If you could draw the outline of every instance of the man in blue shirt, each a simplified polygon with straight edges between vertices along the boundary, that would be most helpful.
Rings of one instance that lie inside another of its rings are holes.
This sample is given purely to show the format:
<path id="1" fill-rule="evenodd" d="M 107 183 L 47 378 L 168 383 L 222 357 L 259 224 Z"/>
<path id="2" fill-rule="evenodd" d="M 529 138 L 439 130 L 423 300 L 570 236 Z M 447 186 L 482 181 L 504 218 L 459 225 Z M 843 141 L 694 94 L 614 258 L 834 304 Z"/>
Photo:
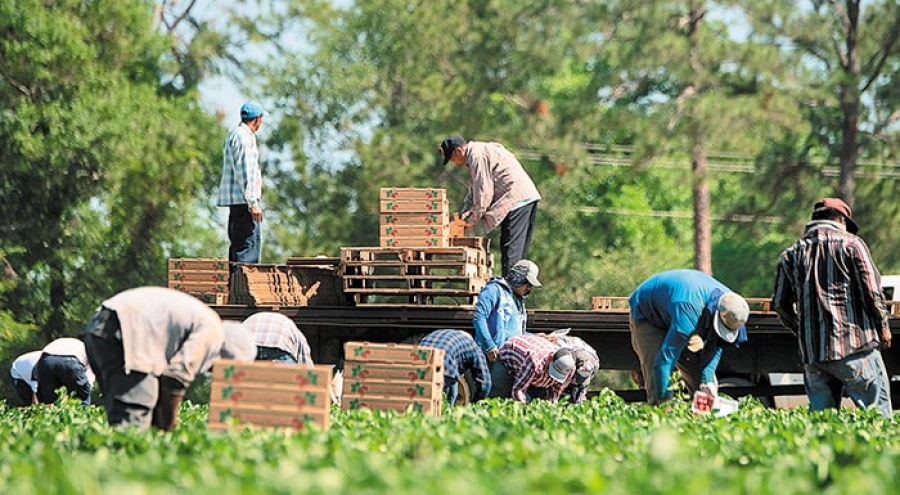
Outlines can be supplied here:
<path id="1" fill-rule="evenodd" d="M 261 224 L 263 217 L 261 202 L 262 179 L 256 135 L 262 124 L 264 113 L 260 104 L 249 100 L 240 109 L 241 123 L 230 131 L 223 145 L 224 154 L 222 175 L 217 196 L 217 206 L 229 208 L 228 233 L 230 243 L 229 252 L 229 262 L 258 263 L 260 259 L 261 241 Z M 232 263 L 231 272 L 238 268 Z"/>
<path id="2" fill-rule="evenodd" d="M 640 360 L 649 403 L 655 405 L 670 399 L 669 379 L 674 366 L 680 370 L 691 395 L 698 389 L 717 395 L 717 384 L 715 373 L 725 344 L 746 342 L 745 324 L 749 314 L 748 304 L 743 298 L 709 275 L 696 270 L 680 269 L 658 273 L 641 284 L 630 296 L 630 325 L 633 347 Z"/>
<path id="3" fill-rule="evenodd" d="M 491 397 L 496 396 L 511 387 L 512 383 L 506 369 L 499 360 L 499 348 L 508 338 L 525 333 L 527 319 L 524 300 L 533 288 L 542 286 L 538 278 L 539 269 L 535 263 L 529 260 L 521 260 L 514 264 L 506 276 L 493 278 L 480 290 L 473 317 L 473 324 L 475 331 L 475 339 L 490 364 L 492 377 Z"/>

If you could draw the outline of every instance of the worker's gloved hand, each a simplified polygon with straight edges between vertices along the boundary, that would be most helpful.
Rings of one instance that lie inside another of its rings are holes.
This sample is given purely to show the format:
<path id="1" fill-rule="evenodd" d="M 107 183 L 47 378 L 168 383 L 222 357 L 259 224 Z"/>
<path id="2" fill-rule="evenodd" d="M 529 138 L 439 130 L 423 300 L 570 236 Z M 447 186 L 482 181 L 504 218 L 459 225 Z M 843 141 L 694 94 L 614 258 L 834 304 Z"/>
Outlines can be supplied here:
<path id="1" fill-rule="evenodd" d="M 155 427 L 164 431 L 171 431 L 177 423 L 178 414 L 185 392 L 185 387 L 179 381 L 166 377 L 160 377 L 160 384 L 159 397 L 153 412 L 152 425 Z"/>
<path id="2" fill-rule="evenodd" d="M 881 349 L 887 349 L 891 347 L 891 341 L 892 337 L 891 332 L 889 327 L 887 327 L 882 329 L 881 336 Z"/>
<path id="3" fill-rule="evenodd" d="M 717 391 L 718 387 L 716 383 L 705 383 L 701 384 L 699 390 L 707 393 L 714 397 L 717 397 Z"/>

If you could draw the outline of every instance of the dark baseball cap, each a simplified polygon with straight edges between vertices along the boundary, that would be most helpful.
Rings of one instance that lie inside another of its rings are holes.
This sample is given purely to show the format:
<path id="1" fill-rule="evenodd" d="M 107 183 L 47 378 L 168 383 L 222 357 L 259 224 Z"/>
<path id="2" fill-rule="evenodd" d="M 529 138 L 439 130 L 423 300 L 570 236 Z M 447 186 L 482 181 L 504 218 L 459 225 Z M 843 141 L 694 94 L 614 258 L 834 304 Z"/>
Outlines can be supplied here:
<path id="1" fill-rule="evenodd" d="M 460 136 L 449 136 L 443 140 L 440 146 L 440 150 L 443 156 L 443 164 L 446 165 L 450 160 L 451 156 L 455 149 L 462 145 L 466 144 L 466 140 Z"/>

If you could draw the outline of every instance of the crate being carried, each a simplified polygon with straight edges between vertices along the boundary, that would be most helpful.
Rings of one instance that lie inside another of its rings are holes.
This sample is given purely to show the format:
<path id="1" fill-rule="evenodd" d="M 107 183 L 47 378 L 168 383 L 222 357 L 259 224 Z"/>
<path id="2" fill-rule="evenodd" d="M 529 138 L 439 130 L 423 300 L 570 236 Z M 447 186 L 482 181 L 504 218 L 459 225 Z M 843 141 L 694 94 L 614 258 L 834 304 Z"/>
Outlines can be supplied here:
<path id="1" fill-rule="evenodd" d="M 447 247 L 450 234 L 450 226 L 449 205 L 445 189 L 437 188 L 380 188 L 380 225 L 379 238 L 381 247 Z"/>
<path id="2" fill-rule="evenodd" d="M 210 304 L 227 304 L 229 289 L 229 263 L 226 259 L 206 258 L 169 258 L 168 263 L 168 287 L 188 293 Z"/>
<path id="3" fill-rule="evenodd" d="M 440 416 L 442 402 L 444 351 L 436 348 L 403 344 L 360 342 L 347 342 L 344 347 L 345 355 L 343 382 L 342 410 L 366 409 L 392 410 L 404 413 L 411 411 Z"/>
<path id="4" fill-rule="evenodd" d="M 248 363 L 230 360 L 219 360 L 214 364 L 210 399 L 208 428 L 212 430 L 223 430 L 236 425 L 250 425 L 262 427 L 280 427 L 303 430 L 312 425 L 324 430 L 329 427 L 332 370 L 330 366 L 307 366 L 263 361 Z"/>

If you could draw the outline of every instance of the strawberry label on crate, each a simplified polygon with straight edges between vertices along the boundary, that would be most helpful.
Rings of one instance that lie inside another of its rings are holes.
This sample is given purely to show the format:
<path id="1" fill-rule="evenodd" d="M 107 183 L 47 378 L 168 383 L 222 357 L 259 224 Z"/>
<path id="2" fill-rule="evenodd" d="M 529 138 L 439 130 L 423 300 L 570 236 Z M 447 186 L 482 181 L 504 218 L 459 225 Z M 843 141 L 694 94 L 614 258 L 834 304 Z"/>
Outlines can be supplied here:
<path id="1" fill-rule="evenodd" d="M 430 201 L 426 200 L 412 201 L 381 200 L 381 212 L 388 213 L 395 212 L 436 212 L 438 213 L 446 211 L 448 207 L 447 201 Z"/>
<path id="2" fill-rule="evenodd" d="M 420 247 L 433 248 L 446 247 L 447 243 L 447 237 L 441 236 L 436 236 L 432 237 L 380 237 L 380 247 Z"/>
<path id="3" fill-rule="evenodd" d="M 411 411 L 419 413 L 439 415 L 441 406 L 441 399 L 394 397 L 381 396 L 363 397 L 351 395 L 345 397 L 342 403 L 342 409 L 347 410 L 369 409 L 378 410 L 391 410 L 403 413 Z"/>
<path id="4" fill-rule="evenodd" d="M 398 380 L 410 382 L 428 382 L 443 374 L 442 366 L 437 364 L 420 366 L 400 365 L 385 363 L 357 362 L 349 361 L 345 363 L 345 379 L 370 380 L 370 379 L 385 380 Z"/>
<path id="5" fill-rule="evenodd" d="M 224 384 L 216 382 L 212 385 L 211 394 L 211 400 L 219 399 L 234 404 L 250 403 L 300 407 L 311 406 L 327 403 L 331 400 L 329 391 L 323 388 L 307 389 L 300 385 L 259 383 L 246 383 Z"/>
<path id="6" fill-rule="evenodd" d="M 229 271 L 229 264 L 228 260 L 224 259 L 198 258 L 173 258 L 168 260 L 169 270 L 194 270 L 217 271 Z"/>
<path id="7" fill-rule="evenodd" d="M 424 225 L 422 226 L 383 226 L 381 229 L 381 236 L 400 237 L 423 237 L 441 236 L 449 230 L 440 225 Z"/>
<path id="8" fill-rule="evenodd" d="M 439 353 L 442 362 L 444 350 L 429 347 L 422 347 L 415 345 L 387 343 L 357 342 L 346 342 L 345 347 L 345 356 L 347 360 L 376 362 L 390 362 L 416 364 L 427 364 L 436 362 Z"/>
<path id="9" fill-rule="evenodd" d="M 381 188 L 380 193 L 380 199 L 410 200 L 425 199 L 432 200 L 441 200 L 446 198 L 446 189 L 440 188 Z"/>
<path id="10" fill-rule="evenodd" d="M 402 213 L 384 214 L 380 215 L 380 225 L 406 225 L 410 226 L 421 225 L 444 225 L 449 224 L 449 216 L 445 213 L 421 213 Z"/>
<path id="11" fill-rule="evenodd" d="M 222 380 L 231 383 L 256 382 L 286 384 L 294 384 L 305 387 L 314 388 L 327 388 L 330 384 L 332 371 L 329 366 L 322 366 L 308 367 L 301 365 L 292 365 L 268 362 L 240 363 L 233 361 L 220 360 L 213 368 L 213 378 Z"/>
<path id="12" fill-rule="evenodd" d="M 443 377 L 434 377 L 434 380 L 427 382 L 417 382 L 411 383 L 398 380 L 379 380 L 345 379 L 344 387 L 349 393 L 361 396 L 382 396 L 419 398 L 441 398 L 443 382 Z"/>

